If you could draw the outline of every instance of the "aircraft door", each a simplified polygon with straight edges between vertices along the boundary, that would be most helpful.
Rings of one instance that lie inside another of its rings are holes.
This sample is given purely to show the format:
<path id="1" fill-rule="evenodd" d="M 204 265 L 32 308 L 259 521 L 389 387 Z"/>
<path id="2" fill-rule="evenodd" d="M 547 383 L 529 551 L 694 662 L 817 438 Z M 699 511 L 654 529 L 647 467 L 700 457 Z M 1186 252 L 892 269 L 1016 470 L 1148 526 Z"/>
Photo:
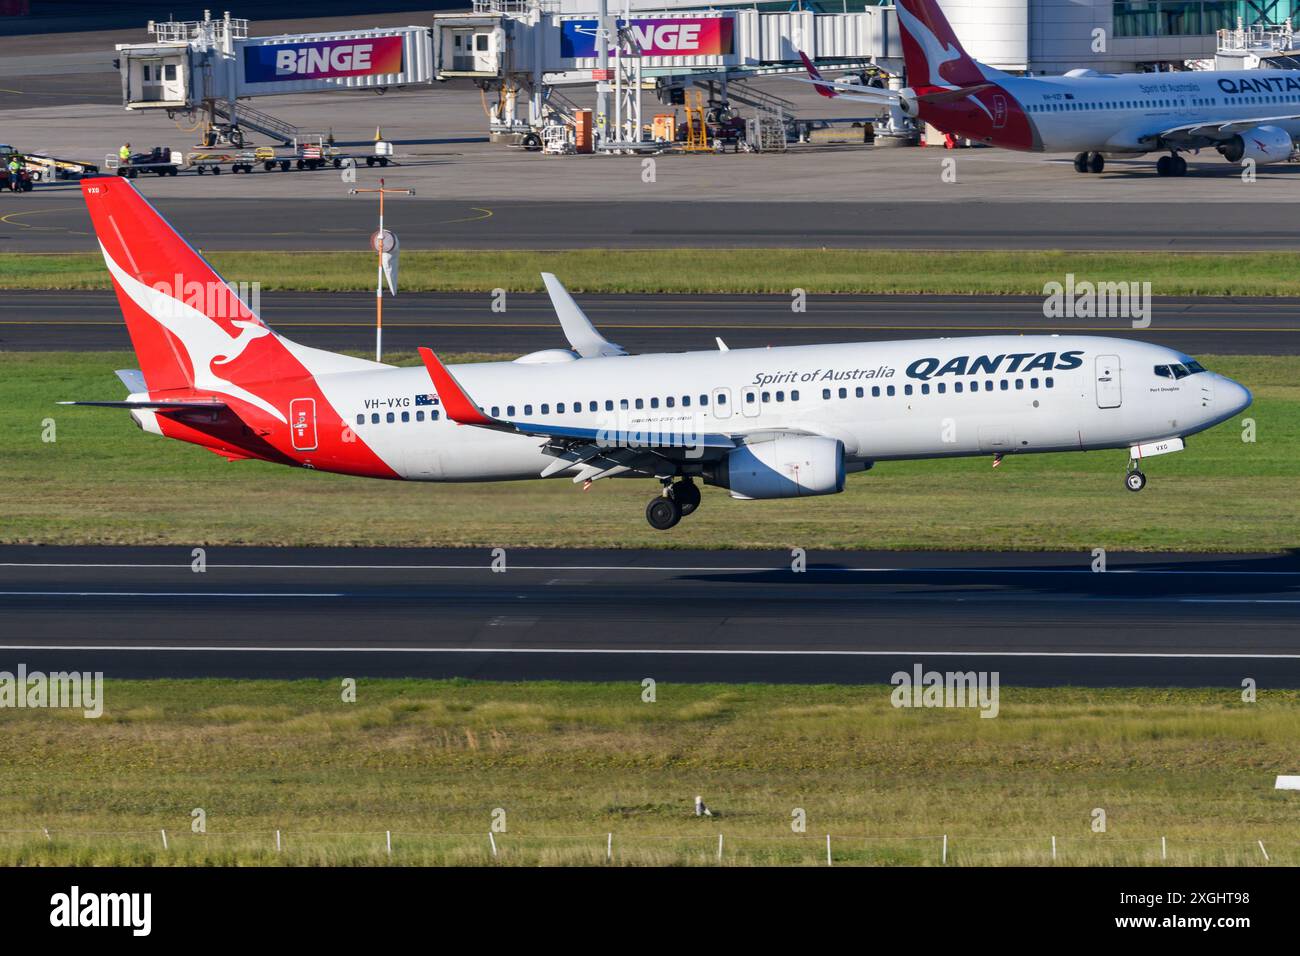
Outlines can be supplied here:
<path id="1" fill-rule="evenodd" d="M 744 416 L 749 417 L 757 417 L 760 411 L 760 403 L 758 389 L 747 387 L 742 389 L 741 400 L 741 411 Z"/>
<path id="2" fill-rule="evenodd" d="M 714 418 L 721 419 L 726 419 L 732 416 L 730 390 L 726 388 L 715 388 L 712 393 L 712 405 Z"/>
<path id="3" fill-rule="evenodd" d="M 298 398 L 291 401 L 289 418 L 293 448 L 298 451 L 314 451 L 318 446 L 315 402 L 313 398 Z"/>
<path id="4" fill-rule="evenodd" d="M 1113 408 L 1120 407 L 1122 400 L 1120 358 L 1115 355 L 1101 355 L 1095 359 L 1096 390 L 1097 404 L 1099 408 Z"/>

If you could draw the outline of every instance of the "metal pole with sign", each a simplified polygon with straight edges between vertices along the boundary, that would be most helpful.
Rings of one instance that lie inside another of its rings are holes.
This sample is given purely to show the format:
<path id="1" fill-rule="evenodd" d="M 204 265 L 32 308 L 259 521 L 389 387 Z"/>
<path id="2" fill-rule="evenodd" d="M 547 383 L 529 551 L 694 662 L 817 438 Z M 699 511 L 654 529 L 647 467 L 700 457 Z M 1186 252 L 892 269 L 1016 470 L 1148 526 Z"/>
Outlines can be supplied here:
<path id="1" fill-rule="evenodd" d="M 415 196 L 414 189 L 385 188 L 385 180 L 381 178 L 378 188 L 352 188 L 349 194 L 379 194 L 379 228 L 371 237 L 371 246 L 377 254 L 376 319 L 376 361 L 382 361 L 382 303 L 384 282 L 387 277 L 391 294 L 395 295 L 398 269 L 398 257 L 400 246 L 396 235 L 384 227 L 384 196 L 389 193 Z"/>

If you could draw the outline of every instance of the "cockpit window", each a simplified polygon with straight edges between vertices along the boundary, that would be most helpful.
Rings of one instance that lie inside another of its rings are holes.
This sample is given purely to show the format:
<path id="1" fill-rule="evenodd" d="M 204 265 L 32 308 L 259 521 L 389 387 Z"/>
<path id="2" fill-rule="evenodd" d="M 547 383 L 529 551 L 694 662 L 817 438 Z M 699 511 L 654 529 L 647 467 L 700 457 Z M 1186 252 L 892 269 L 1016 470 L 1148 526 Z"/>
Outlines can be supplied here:
<path id="1" fill-rule="evenodd" d="M 1206 370 L 1200 363 L 1194 360 L 1190 360 L 1185 363 L 1185 366 L 1189 372 L 1193 374 L 1205 372 Z"/>
<path id="2" fill-rule="evenodd" d="M 1176 379 L 1180 379 L 1190 374 L 1186 367 L 1180 364 L 1171 364 L 1170 369 Z"/>
<path id="3" fill-rule="evenodd" d="M 1154 367 L 1154 374 L 1160 377 L 1171 378 L 1174 377 L 1168 365 L 1158 365 Z"/>

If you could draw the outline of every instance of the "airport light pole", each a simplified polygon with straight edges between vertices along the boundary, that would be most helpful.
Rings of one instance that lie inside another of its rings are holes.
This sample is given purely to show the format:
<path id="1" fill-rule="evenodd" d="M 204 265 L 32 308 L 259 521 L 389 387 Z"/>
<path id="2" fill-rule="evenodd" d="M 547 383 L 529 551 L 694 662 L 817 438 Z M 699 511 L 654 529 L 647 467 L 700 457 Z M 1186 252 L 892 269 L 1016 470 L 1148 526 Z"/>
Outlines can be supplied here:
<path id="1" fill-rule="evenodd" d="M 382 361 L 382 303 L 385 274 L 385 256 L 389 256 L 394 268 L 389 276 L 390 287 L 394 296 L 396 292 L 396 258 L 398 251 L 398 243 L 396 235 L 384 229 L 384 198 L 386 194 L 416 195 L 414 189 L 385 188 L 385 180 L 381 177 L 378 188 L 352 188 L 349 194 L 377 194 L 379 198 L 379 229 L 371 236 L 371 245 L 377 254 L 376 319 L 376 361 Z"/>

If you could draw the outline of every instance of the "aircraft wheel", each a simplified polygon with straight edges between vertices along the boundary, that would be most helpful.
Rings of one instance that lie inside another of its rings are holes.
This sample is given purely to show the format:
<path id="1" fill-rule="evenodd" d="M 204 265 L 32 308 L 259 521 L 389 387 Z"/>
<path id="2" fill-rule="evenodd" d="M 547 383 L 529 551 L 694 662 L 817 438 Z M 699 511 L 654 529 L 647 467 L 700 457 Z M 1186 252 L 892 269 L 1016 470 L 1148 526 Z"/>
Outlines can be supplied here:
<path id="1" fill-rule="evenodd" d="M 701 494 L 697 485 L 692 481 L 688 479 L 679 482 L 673 485 L 670 491 L 670 496 L 677 504 L 683 517 L 689 516 L 697 509 L 701 501 Z"/>
<path id="2" fill-rule="evenodd" d="M 678 523 L 682 516 L 682 512 L 676 501 L 669 497 L 657 496 L 648 503 L 646 510 L 646 518 L 650 525 L 657 530 L 669 530 Z"/>
<path id="3" fill-rule="evenodd" d="M 1074 167 L 1077 173 L 1084 173 L 1088 172 L 1088 154 L 1081 152 L 1074 157 Z"/>
<path id="4" fill-rule="evenodd" d="M 1157 174 L 1161 176 L 1169 176 L 1173 174 L 1173 168 L 1172 157 L 1168 156 L 1163 156 L 1157 161 L 1156 168 Z"/>
<path id="5" fill-rule="evenodd" d="M 1127 474 L 1125 480 L 1125 485 L 1127 489 L 1133 492 L 1139 492 L 1145 487 L 1147 479 L 1145 475 L 1140 471 L 1134 470 Z"/>
<path id="6" fill-rule="evenodd" d="M 1093 174 L 1098 174 L 1104 171 L 1105 164 L 1105 160 L 1103 156 L 1100 152 L 1093 152 L 1088 154 L 1087 161 L 1087 171 Z"/>
<path id="7" fill-rule="evenodd" d="M 1172 175 L 1177 176 L 1184 176 L 1187 171 L 1187 161 L 1180 156 L 1176 155 L 1172 157 Z"/>

